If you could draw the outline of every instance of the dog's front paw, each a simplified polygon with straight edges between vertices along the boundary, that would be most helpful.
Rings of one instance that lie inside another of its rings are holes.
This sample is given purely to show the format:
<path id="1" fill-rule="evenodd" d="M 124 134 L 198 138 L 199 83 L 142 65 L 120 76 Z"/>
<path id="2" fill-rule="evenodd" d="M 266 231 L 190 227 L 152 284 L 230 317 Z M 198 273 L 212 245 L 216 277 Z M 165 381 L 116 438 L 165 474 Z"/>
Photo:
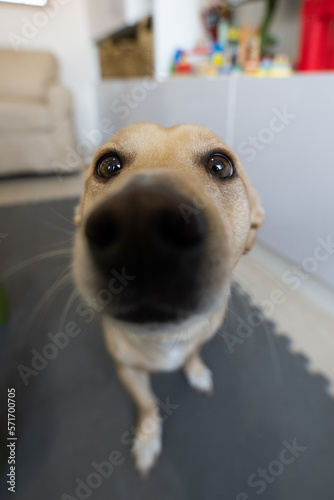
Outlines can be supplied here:
<path id="1" fill-rule="evenodd" d="M 187 378 L 189 383 L 191 387 L 200 392 L 204 393 L 208 395 L 213 395 L 213 381 L 212 372 L 208 368 L 204 368 L 206 369 L 199 373 L 193 372 L 187 374 Z"/>
<path id="2" fill-rule="evenodd" d="M 162 449 L 162 441 L 160 424 L 157 424 L 155 428 L 145 433 L 145 421 L 143 421 L 135 436 L 132 451 L 135 461 L 136 467 L 140 474 L 145 477 L 153 467 L 157 461 Z"/>
<path id="3" fill-rule="evenodd" d="M 213 379 L 212 372 L 206 366 L 197 354 L 189 359 L 184 368 L 185 375 L 191 387 L 198 391 L 209 395 L 213 395 Z"/>

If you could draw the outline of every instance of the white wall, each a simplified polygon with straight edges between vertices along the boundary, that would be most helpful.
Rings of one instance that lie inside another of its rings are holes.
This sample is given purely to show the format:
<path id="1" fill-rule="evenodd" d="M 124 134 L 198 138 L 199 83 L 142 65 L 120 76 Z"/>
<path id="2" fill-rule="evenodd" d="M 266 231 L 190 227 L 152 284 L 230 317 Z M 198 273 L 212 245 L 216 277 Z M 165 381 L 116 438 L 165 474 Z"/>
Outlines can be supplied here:
<path id="1" fill-rule="evenodd" d="M 143 18 L 152 14 L 153 8 L 153 0 L 88 0 L 89 17 L 93 39 L 99 41 L 109 35 L 120 30 L 126 26 L 130 26 L 135 24 Z"/>
<path id="2" fill-rule="evenodd" d="M 125 23 L 124 18 L 123 0 L 87 0 L 87 2 L 89 13 L 89 19 L 92 36 L 94 40 L 99 41 L 114 32 L 123 28 Z"/>
<path id="3" fill-rule="evenodd" d="M 202 0 L 154 0 L 154 30 L 155 52 L 156 76 L 159 78 L 166 78 L 170 73 L 170 69 L 173 55 L 177 49 L 193 49 L 205 35 L 199 13 L 202 5 Z"/>
<path id="4" fill-rule="evenodd" d="M 127 25 L 132 25 L 136 23 L 141 19 L 147 16 L 152 15 L 153 9 L 153 0 L 124 0 L 125 20 Z"/>
<path id="5" fill-rule="evenodd" d="M 98 59 L 91 41 L 86 0 L 51 0 L 46 8 L 0 3 L 0 47 L 12 47 L 15 42 L 19 50 L 48 50 L 53 52 L 58 58 L 60 66 L 60 80 L 72 90 L 75 100 L 75 117 L 78 139 L 84 139 L 84 130 L 90 130 L 97 126 L 97 108 L 96 85 L 98 78 Z M 18 40 L 15 35 L 21 36 Z"/>

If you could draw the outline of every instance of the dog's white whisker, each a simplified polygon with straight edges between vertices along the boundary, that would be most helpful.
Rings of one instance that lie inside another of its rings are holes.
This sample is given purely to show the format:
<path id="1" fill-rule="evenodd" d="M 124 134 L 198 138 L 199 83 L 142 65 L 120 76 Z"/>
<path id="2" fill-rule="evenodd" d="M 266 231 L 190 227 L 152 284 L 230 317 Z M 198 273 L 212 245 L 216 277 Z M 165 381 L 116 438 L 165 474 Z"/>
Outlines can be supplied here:
<path id="1" fill-rule="evenodd" d="M 45 226 L 46 225 L 51 228 L 56 229 L 56 230 L 64 233 L 68 235 L 74 236 L 74 231 L 68 230 L 60 226 L 58 226 L 49 222 L 45 222 Z"/>
<path id="2" fill-rule="evenodd" d="M 65 255 L 72 255 L 72 248 L 69 249 L 63 249 L 47 252 L 31 258 L 27 260 L 16 265 L 7 271 L 2 274 L 1 278 L 5 280 L 12 275 L 22 270 L 29 265 L 39 262 L 43 260 L 55 257 L 59 257 Z"/>
<path id="3" fill-rule="evenodd" d="M 62 276 L 64 276 L 67 272 L 68 271 L 70 270 L 68 269 L 73 269 L 73 262 L 71 262 L 68 266 L 67 265 L 63 271 L 62 271 L 58 277 L 58 280 L 62 278 Z M 69 274 L 71 274 L 70 272 Z"/>
<path id="4" fill-rule="evenodd" d="M 66 245 L 71 242 L 72 244 L 73 240 L 73 237 L 66 239 L 50 245 L 44 245 L 40 248 L 49 248 L 49 249 Z"/>
<path id="5" fill-rule="evenodd" d="M 74 226 L 74 221 L 65 217 L 57 212 L 55 209 L 53 209 L 49 210 L 56 215 L 61 219 L 67 222 L 72 226 L 74 227 L 75 225 Z"/>
<path id="6" fill-rule="evenodd" d="M 71 309 L 77 298 L 79 298 L 80 295 L 78 290 L 76 289 L 74 289 L 70 295 L 67 302 L 66 307 L 65 307 L 60 319 L 60 328 L 62 329 L 64 325 L 69 313 L 70 313 Z"/>
<path id="7" fill-rule="evenodd" d="M 27 325 L 31 325 L 31 324 L 53 293 L 60 290 L 64 285 L 70 284 L 73 279 L 71 271 L 64 276 L 60 276 L 56 281 L 46 292 L 39 301 L 31 313 L 29 318 L 27 320 Z"/>

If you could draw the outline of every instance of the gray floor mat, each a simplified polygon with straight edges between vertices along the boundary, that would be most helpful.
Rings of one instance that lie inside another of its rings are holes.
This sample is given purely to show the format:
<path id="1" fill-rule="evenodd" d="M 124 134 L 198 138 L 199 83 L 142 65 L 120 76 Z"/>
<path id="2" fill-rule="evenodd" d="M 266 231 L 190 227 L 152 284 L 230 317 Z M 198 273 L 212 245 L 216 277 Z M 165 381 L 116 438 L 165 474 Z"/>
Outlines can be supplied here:
<path id="1" fill-rule="evenodd" d="M 29 377 L 27 387 L 18 372 L 18 365 L 31 366 L 32 348 L 40 352 L 51 341 L 47 334 L 59 332 L 61 317 L 72 290 L 72 284 L 65 285 L 48 298 L 37 314 L 32 314 L 41 298 L 69 264 L 69 255 L 59 255 L 26 265 L 23 269 L 8 275 L 15 266 L 44 252 L 54 252 L 71 246 L 73 200 L 0 208 L 0 233 L 8 234 L 0 246 L 0 273 L 10 301 L 11 314 L 8 326 L 0 328 L 1 396 L 1 438 L 2 458 L 6 457 L 6 411 L 7 387 L 15 386 L 17 394 L 17 477 L 15 500 L 93 499 L 98 500 L 248 500 L 259 498 L 266 500 L 334 500 L 334 402 L 327 394 L 325 380 L 307 373 L 305 358 L 291 354 L 287 339 L 274 335 L 274 325 L 268 321 L 255 328 L 230 351 L 223 335 L 233 334 L 254 308 L 238 286 L 234 286 L 227 318 L 219 333 L 203 350 L 203 356 L 214 374 L 215 392 L 212 398 L 199 395 L 188 387 L 181 373 L 164 374 L 153 376 L 154 389 L 161 403 L 161 411 L 164 418 L 164 450 L 158 465 L 147 480 L 140 479 L 133 467 L 129 441 L 135 420 L 133 404 L 116 377 L 114 366 L 105 349 L 98 316 L 92 322 L 78 313 L 79 299 L 72 306 L 64 323 L 75 322 L 80 330 L 42 369 Z M 97 471 L 98 464 L 107 461 L 112 453 L 116 464 L 112 470 L 105 465 L 103 474 Z M 2 499 L 13 498 L 7 490 L 4 471 L 0 485 Z"/>

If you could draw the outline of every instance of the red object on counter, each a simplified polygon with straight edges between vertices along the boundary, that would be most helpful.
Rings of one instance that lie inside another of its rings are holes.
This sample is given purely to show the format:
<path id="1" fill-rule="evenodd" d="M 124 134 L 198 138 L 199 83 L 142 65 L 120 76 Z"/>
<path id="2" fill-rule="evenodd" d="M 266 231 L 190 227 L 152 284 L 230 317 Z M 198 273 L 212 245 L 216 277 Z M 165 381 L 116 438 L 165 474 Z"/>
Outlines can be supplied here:
<path id="1" fill-rule="evenodd" d="M 300 52 L 298 69 L 304 71 L 330 70 L 334 70 L 334 0 L 305 0 L 302 6 L 301 17 L 301 31 Z"/>

